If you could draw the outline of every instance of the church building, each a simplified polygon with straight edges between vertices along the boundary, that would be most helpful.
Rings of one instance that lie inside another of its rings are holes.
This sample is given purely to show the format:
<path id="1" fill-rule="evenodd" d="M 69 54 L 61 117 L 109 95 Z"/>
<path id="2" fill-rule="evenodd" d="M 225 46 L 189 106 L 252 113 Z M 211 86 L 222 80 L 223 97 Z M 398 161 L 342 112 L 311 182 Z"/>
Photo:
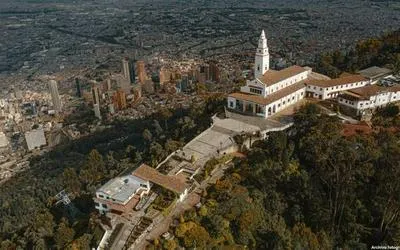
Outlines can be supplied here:
<path id="1" fill-rule="evenodd" d="M 360 75 L 356 75 L 348 74 L 342 77 L 335 79 L 331 79 L 328 77 L 314 72 L 308 67 L 292 66 L 279 71 L 270 69 L 270 59 L 266 36 L 263 30 L 258 42 L 258 47 L 256 51 L 254 70 L 255 79 L 246 82 L 246 86 L 241 87 L 240 92 L 232 93 L 228 96 L 227 108 L 239 112 L 267 118 L 276 113 L 299 101 L 307 96 L 319 99 L 324 99 L 335 98 L 342 91 L 349 89 L 361 87 L 369 84 L 369 80 Z"/>

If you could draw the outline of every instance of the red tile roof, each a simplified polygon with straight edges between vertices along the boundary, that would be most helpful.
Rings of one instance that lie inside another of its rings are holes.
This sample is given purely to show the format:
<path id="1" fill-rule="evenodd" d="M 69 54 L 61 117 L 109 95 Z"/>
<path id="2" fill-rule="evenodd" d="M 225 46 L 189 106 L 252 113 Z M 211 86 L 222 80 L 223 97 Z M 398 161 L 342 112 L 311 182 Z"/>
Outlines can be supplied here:
<path id="1" fill-rule="evenodd" d="M 368 99 L 372 96 L 376 95 L 381 92 L 396 92 L 400 91 L 400 86 L 397 86 L 387 87 L 375 85 L 369 85 L 362 87 L 348 90 L 344 92 L 344 95 L 352 97 L 358 99 Z"/>
<path id="2" fill-rule="evenodd" d="M 181 178 L 174 176 L 170 176 L 162 174 L 157 170 L 145 164 L 140 165 L 136 170 L 134 170 L 132 174 L 138 177 L 156 184 L 179 194 L 180 194 L 184 192 L 186 188 L 186 184 Z"/>
<path id="3" fill-rule="evenodd" d="M 264 75 L 258 79 L 261 81 L 261 82 L 268 86 L 272 85 L 286 79 L 304 72 L 308 70 L 304 68 L 296 65 L 293 66 L 289 67 L 279 71 L 270 70 L 266 71 Z"/>
<path id="4" fill-rule="evenodd" d="M 367 81 L 367 79 L 360 75 L 349 75 L 338 78 L 329 80 L 323 80 L 311 79 L 307 81 L 307 84 L 316 86 L 321 87 L 330 87 L 342 85 L 347 84 L 355 83 L 363 81 Z"/>

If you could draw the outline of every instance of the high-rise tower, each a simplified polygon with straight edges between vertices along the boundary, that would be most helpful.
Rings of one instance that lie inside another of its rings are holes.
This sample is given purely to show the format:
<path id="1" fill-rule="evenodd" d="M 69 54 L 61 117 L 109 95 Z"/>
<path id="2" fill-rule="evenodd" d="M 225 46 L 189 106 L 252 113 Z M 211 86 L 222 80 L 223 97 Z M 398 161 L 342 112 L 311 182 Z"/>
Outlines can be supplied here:
<path id="1" fill-rule="evenodd" d="M 57 83 L 55 80 L 50 80 L 49 85 L 49 90 L 51 94 L 53 105 L 54 110 L 58 112 L 60 112 L 62 108 L 61 100 L 59 95 Z"/>
<path id="2" fill-rule="evenodd" d="M 147 77 L 145 69 L 145 65 L 144 61 L 137 61 L 136 64 L 138 79 L 140 83 L 140 84 L 144 84 L 145 80 L 147 80 Z"/>
<path id="3" fill-rule="evenodd" d="M 259 78 L 264 75 L 265 72 L 269 70 L 269 53 L 267 45 L 267 41 L 264 30 L 262 30 L 261 35 L 258 42 L 258 46 L 255 57 L 255 63 L 254 74 L 256 78 Z"/>
<path id="4" fill-rule="evenodd" d="M 93 105 L 95 116 L 99 119 L 101 119 L 100 106 L 100 95 L 99 88 L 97 86 L 93 86 L 92 89 L 93 101 Z"/>
<path id="5" fill-rule="evenodd" d="M 127 79 L 131 84 L 135 83 L 135 77 L 136 79 L 135 72 L 135 61 L 130 59 L 126 57 L 122 61 L 123 70 L 123 74 L 126 80 Z"/>

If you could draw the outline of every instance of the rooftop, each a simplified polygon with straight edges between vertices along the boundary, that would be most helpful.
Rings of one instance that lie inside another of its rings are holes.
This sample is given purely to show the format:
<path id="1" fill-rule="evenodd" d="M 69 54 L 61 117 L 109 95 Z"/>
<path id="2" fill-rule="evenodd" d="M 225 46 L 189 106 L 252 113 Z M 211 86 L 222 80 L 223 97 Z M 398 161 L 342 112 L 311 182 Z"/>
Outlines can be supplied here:
<path id="1" fill-rule="evenodd" d="M 374 66 L 358 71 L 357 73 L 365 77 L 370 79 L 374 79 L 385 76 L 392 73 L 392 70 L 386 68 L 376 67 L 378 66 Z"/>
<path id="2" fill-rule="evenodd" d="M 36 130 L 27 131 L 25 134 L 25 139 L 27 144 L 28 150 L 32 150 L 41 146 L 46 145 L 46 140 L 45 136 L 44 131 L 43 129 L 34 129 Z"/>
<path id="3" fill-rule="evenodd" d="M 308 69 L 295 65 L 290 67 L 289 67 L 279 71 L 270 70 L 266 71 L 264 75 L 260 78 L 259 79 L 261 82 L 268 86 L 272 85 L 286 79 L 304 72 L 308 71 Z"/>
<path id="4" fill-rule="evenodd" d="M 307 82 L 308 84 L 317 86 L 322 87 L 330 87 L 342 85 L 346 84 L 359 82 L 364 81 L 368 80 L 367 79 L 361 75 L 352 75 L 347 73 L 338 78 L 328 80 L 314 79 L 309 79 Z"/>
<path id="5" fill-rule="evenodd" d="M 368 85 L 363 87 L 349 90 L 345 91 L 344 94 L 359 98 L 360 99 L 368 99 L 372 96 L 376 95 L 381 92 L 396 92 L 400 91 L 400 87 L 399 85 L 391 87 L 385 87 L 377 85 Z"/>
<path id="6" fill-rule="evenodd" d="M 97 192 L 101 192 L 107 195 L 112 199 L 114 199 L 117 201 L 124 203 L 137 192 L 140 187 L 141 184 L 145 184 L 147 182 L 146 181 L 142 179 L 132 175 L 125 175 L 127 176 L 118 177 L 114 178 L 107 182 L 107 183 L 97 190 Z"/>
<path id="7" fill-rule="evenodd" d="M 9 145 L 9 142 L 6 135 L 2 132 L 0 132 L 0 147 L 5 147 Z"/>
<path id="8" fill-rule="evenodd" d="M 183 193 L 185 191 L 186 187 L 186 183 L 182 181 L 179 177 L 174 176 L 170 176 L 162 174 L 157 170 L 145 164 L 140 165 L 137 169 L 131 174 L 145 180 L 149 181 L 160 186 L 170 190 L 179 194 Z"/>

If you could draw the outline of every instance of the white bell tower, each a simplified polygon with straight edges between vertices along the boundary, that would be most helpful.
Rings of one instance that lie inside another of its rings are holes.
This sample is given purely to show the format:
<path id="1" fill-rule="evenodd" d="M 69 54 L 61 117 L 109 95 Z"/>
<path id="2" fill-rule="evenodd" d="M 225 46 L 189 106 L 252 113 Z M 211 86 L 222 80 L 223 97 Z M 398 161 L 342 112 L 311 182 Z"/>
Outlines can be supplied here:
<path id="1" fill-rule="evenodd" d="M 265 72 L 269 70 L 269 53 L 267 45 L 267 41 L 264 30 L 262 30 L 261 35 L 258 42 L 258 46 L 255 57 L 255 65 L 254 72 L 255 78 L 259 78 L 264 75 Z"/>

